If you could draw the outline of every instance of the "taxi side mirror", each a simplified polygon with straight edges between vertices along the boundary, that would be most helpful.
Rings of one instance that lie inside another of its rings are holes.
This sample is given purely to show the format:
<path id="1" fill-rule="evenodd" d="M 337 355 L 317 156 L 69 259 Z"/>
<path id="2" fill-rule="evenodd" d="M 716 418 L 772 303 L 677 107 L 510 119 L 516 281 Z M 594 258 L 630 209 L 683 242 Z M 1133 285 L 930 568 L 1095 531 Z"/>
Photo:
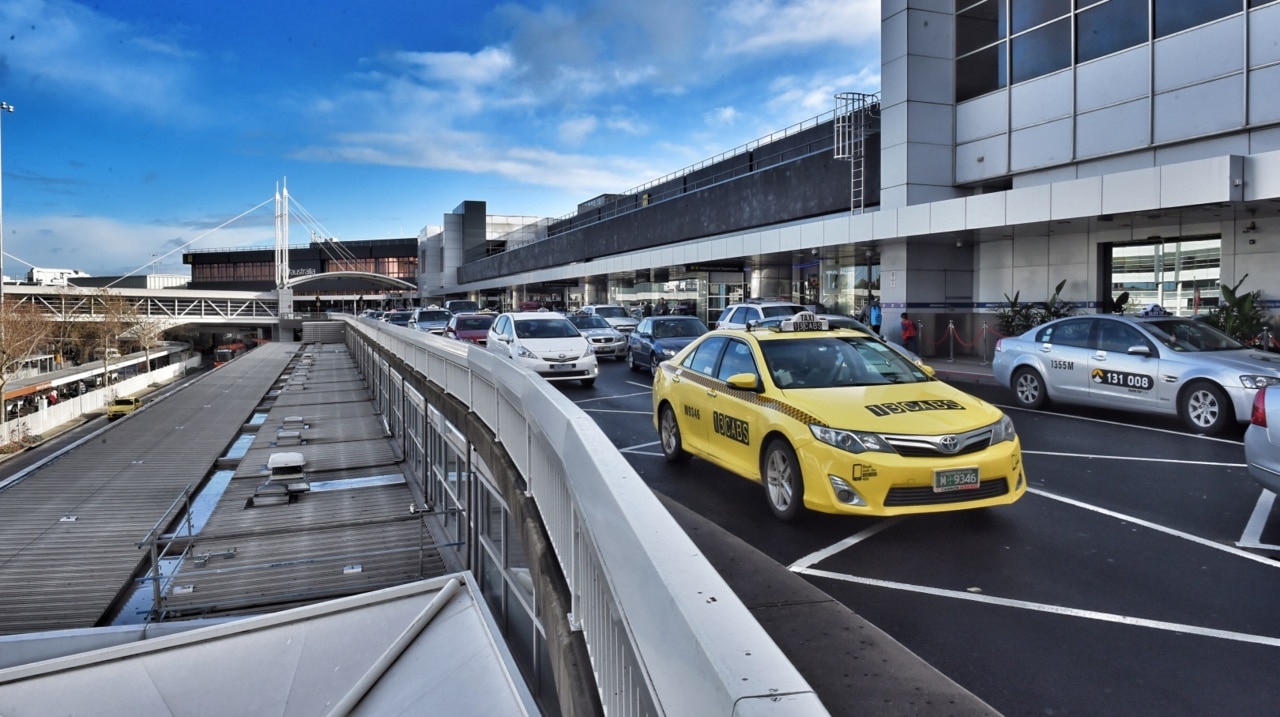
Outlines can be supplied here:
<path id="1" fill-rule="evenodd" d="M 930 377 L 935 377 L 935 370 L 932 366 L 922 363 L 918 364 L 920 369 Z"/>
<path id="2" fill-rule="evenodd" d="M 741 390 L 752 391 L 758 391 L 760 388 L 757 376 L 753 373 L 742 373 L 731 375 L 726 382 L 730 387 Z"/>

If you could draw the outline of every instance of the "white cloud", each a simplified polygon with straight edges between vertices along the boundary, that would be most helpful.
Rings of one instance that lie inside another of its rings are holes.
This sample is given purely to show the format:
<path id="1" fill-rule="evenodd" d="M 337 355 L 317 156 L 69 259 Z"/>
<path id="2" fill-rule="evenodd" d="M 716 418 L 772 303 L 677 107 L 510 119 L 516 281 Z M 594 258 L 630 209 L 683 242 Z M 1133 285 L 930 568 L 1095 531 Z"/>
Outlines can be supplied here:
<path id="1" fill-rule="evenodd" d="M 169 39 L 140 37 L 134 28 L 79 4 L 62 0 L 14 0 L 0 4 L 0 25 L 13 37 L 6 39 L 5 52 L 9 83 L 30 83 L 82 102 L 95 103 L 101 106 L 143 111 L 156 116 L 193 115 L 187 113 L 184 88 L 187 84 L 187 67 L 180 60 L 191 55 Z"/>
<path id="2" fill-rule="evenodd" d="M 880 33 L 880 0 L 799 0 L 792 2 L 784 0 L 732 0 L 718 10 L 716 21 L 711 25 L 720 31 L 713 43 L 718 51 L 726 54 L 789 53 L 823 44 L 846 46 L 878 46 Z"/>
<path id="3" fill-rule="evenodd" d="M 192 249 L 255 245 L 265 242 L 268 247 L 273 239 L 271 209 L 268 205 L 264 221 L 244 220 L 210 233 L 212 226 L 204 228 L 188 224 L 130 223 L 116 218 L 97 216 L 5 216 L 5 274 L 12 278 L 23 277 L 30 267 L 77 269 L 96 275 L 119 275 L 141 269 L 158 260 L 163 273 L 182 273 L 182 247 L 198 237 L 205 236 L 186 248 Z"/>
<path id="4" fill-rule="evenodd" d="M 599 126 L 599 121 L 594 116 L 586 116 L 569 119 L 560 124 L 559 133 L 560 138 L 563 143 L 575 146 L 579 145 Z"/>

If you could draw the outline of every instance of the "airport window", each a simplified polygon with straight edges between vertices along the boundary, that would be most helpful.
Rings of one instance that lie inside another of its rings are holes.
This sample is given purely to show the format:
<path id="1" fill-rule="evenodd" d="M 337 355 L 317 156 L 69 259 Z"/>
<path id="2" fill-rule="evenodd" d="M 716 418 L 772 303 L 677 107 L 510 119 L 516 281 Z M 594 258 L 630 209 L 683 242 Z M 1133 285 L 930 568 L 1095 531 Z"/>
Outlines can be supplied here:
<path id="1" fill-rule="evenodd" d="M 1004 5 L 1003 0 L 986 0 L 986 1 L 965 9 L 956 14 L 956 55 L 963 55 L 987 46 L 1005 38 L 1006 32 Z"/>
<path id="2" fill-rule="evenodd" d="M 1011 55 L 1012 81 L 1015 83 L 1039 77 L 1070 66 L 1072 57 L 1071 26 L 1070 18 L 1065 18 L 1051 24 L 1013 38 L 1011 42 Z"/>
<path id="3" fill-rule="evenodd" d="M 1160 38 L 1203 24 L 1242 12 L 1241 0 L 1196 0 L 1192 3 L 1185 0 L 1153 0 L 1155 38 Z"/>
<path id="4" fill-rule="evenodd" d="M 958 103 L 974 98 L 1006 86 L 1006 66 L 1005 43 L 1001 42 L 997 45 L 958 59 L 956 66 L 956 92 Z"/>
<path id="5" fill-rule="evenodd" d="M 1087 62 L 1146 42 L 1148 38 L 1148 0 L 1109 0 L 1078 13 L 1076 23 L 1076 62 Z"/>
<path id="6" fill-rule="evenodd" d="M 1071 0 L 1011 0 L 1011 18 L 1012 32 L 1016 34 L 1070 14 L 1071 10 Z"/>

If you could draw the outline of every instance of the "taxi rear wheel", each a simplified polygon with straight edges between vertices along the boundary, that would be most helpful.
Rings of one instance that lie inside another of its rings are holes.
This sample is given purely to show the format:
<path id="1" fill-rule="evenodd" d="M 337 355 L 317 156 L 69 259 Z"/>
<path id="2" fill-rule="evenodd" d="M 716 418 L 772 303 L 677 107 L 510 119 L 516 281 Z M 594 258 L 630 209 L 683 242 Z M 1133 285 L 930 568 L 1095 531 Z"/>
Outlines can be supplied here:
<path id="1" fill-rule="evenodd" d="M 1194 432 L 1200 434 L 1216 434 L 1225 429 L 1228 423 L 1233 417 L 1234 411 L 1229 399 L 1223 390 L 1214 384 L 1204 381 L 1199 381 L 1191 384 L 1184 389 L 1179 400 L 1179 413 L 1184 423 Z"/>
<path id="2" fill-rule="evenodd" d="M 770 509 L 777 518 L 786 522 L 794 521 L 802 513 L 804 488 L 800 467 L 794 451 L 786 441 L 781 439 L 774 439 L 766 447 L 762 463 L 766 493 Z"/>
<path id="3" fill-rule="evenodd" d="M 1016 370 L 1013 375 L 1011 383 L 1014 394 L 1020 406 L 1029 409 L 1038 409 L 1045 404 L 1047 397 L 1044 381 L 1040 374 L 1033 369 L 1024 367 Z"/>
<path id="4" fill-rule="evenodd" d="M 660 440 L 664 456 L 668 462 L 678 463 L 687 462 L 691 455 L 683 449 L 682 440 L 679 426 L 673 410 L 669 404 L 663 406 L 660 411 L 659 426 Z"/>

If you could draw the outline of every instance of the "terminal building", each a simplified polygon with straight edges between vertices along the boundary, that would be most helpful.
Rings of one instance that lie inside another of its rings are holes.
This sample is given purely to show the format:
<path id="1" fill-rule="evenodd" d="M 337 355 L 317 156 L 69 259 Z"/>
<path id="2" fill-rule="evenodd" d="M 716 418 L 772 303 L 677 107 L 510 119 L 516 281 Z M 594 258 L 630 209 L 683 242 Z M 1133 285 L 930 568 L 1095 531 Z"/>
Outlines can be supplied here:
<path id="1" fill-rule="evenodd" d="M 831 112 L 631 190 L 586 200 L 569 216 L 532 223 L 504 235 L 487 232 L 482 202 L 464 202 L 420 248 L 424 292 L 494 300 L 507 307 L 529 298 L 566 306 L 655 300 L 691 304 L 704 320 L 715 321 L 722 306 L 746 298 L 784 298 L 849 314 L 876 297 L 892 317 L 908 311 L 922 326 L 921 353 L 934 354 L 948 334 L 975 354 L 994 343 L 995 313 L 1013 297 L 1044 302 L 1062 282 L 1061 298 L 1083 311 L 1108 311 L 1122 291 L 1130 293 L 1130 307 L 1158 303 L 1172 313 L 1190 315 L 1217 304 L 1222 285 L 1260 294 L 1273 315 L 1280 300 L 1268 278 L 1280 274 L 1280 53 L 1280 3 L 1259 0 L 883 0 L 882 5 L 880 92 L 837 94 Z M 894 339 L 897 321 L 888 321 L 885 332 Z"/>

